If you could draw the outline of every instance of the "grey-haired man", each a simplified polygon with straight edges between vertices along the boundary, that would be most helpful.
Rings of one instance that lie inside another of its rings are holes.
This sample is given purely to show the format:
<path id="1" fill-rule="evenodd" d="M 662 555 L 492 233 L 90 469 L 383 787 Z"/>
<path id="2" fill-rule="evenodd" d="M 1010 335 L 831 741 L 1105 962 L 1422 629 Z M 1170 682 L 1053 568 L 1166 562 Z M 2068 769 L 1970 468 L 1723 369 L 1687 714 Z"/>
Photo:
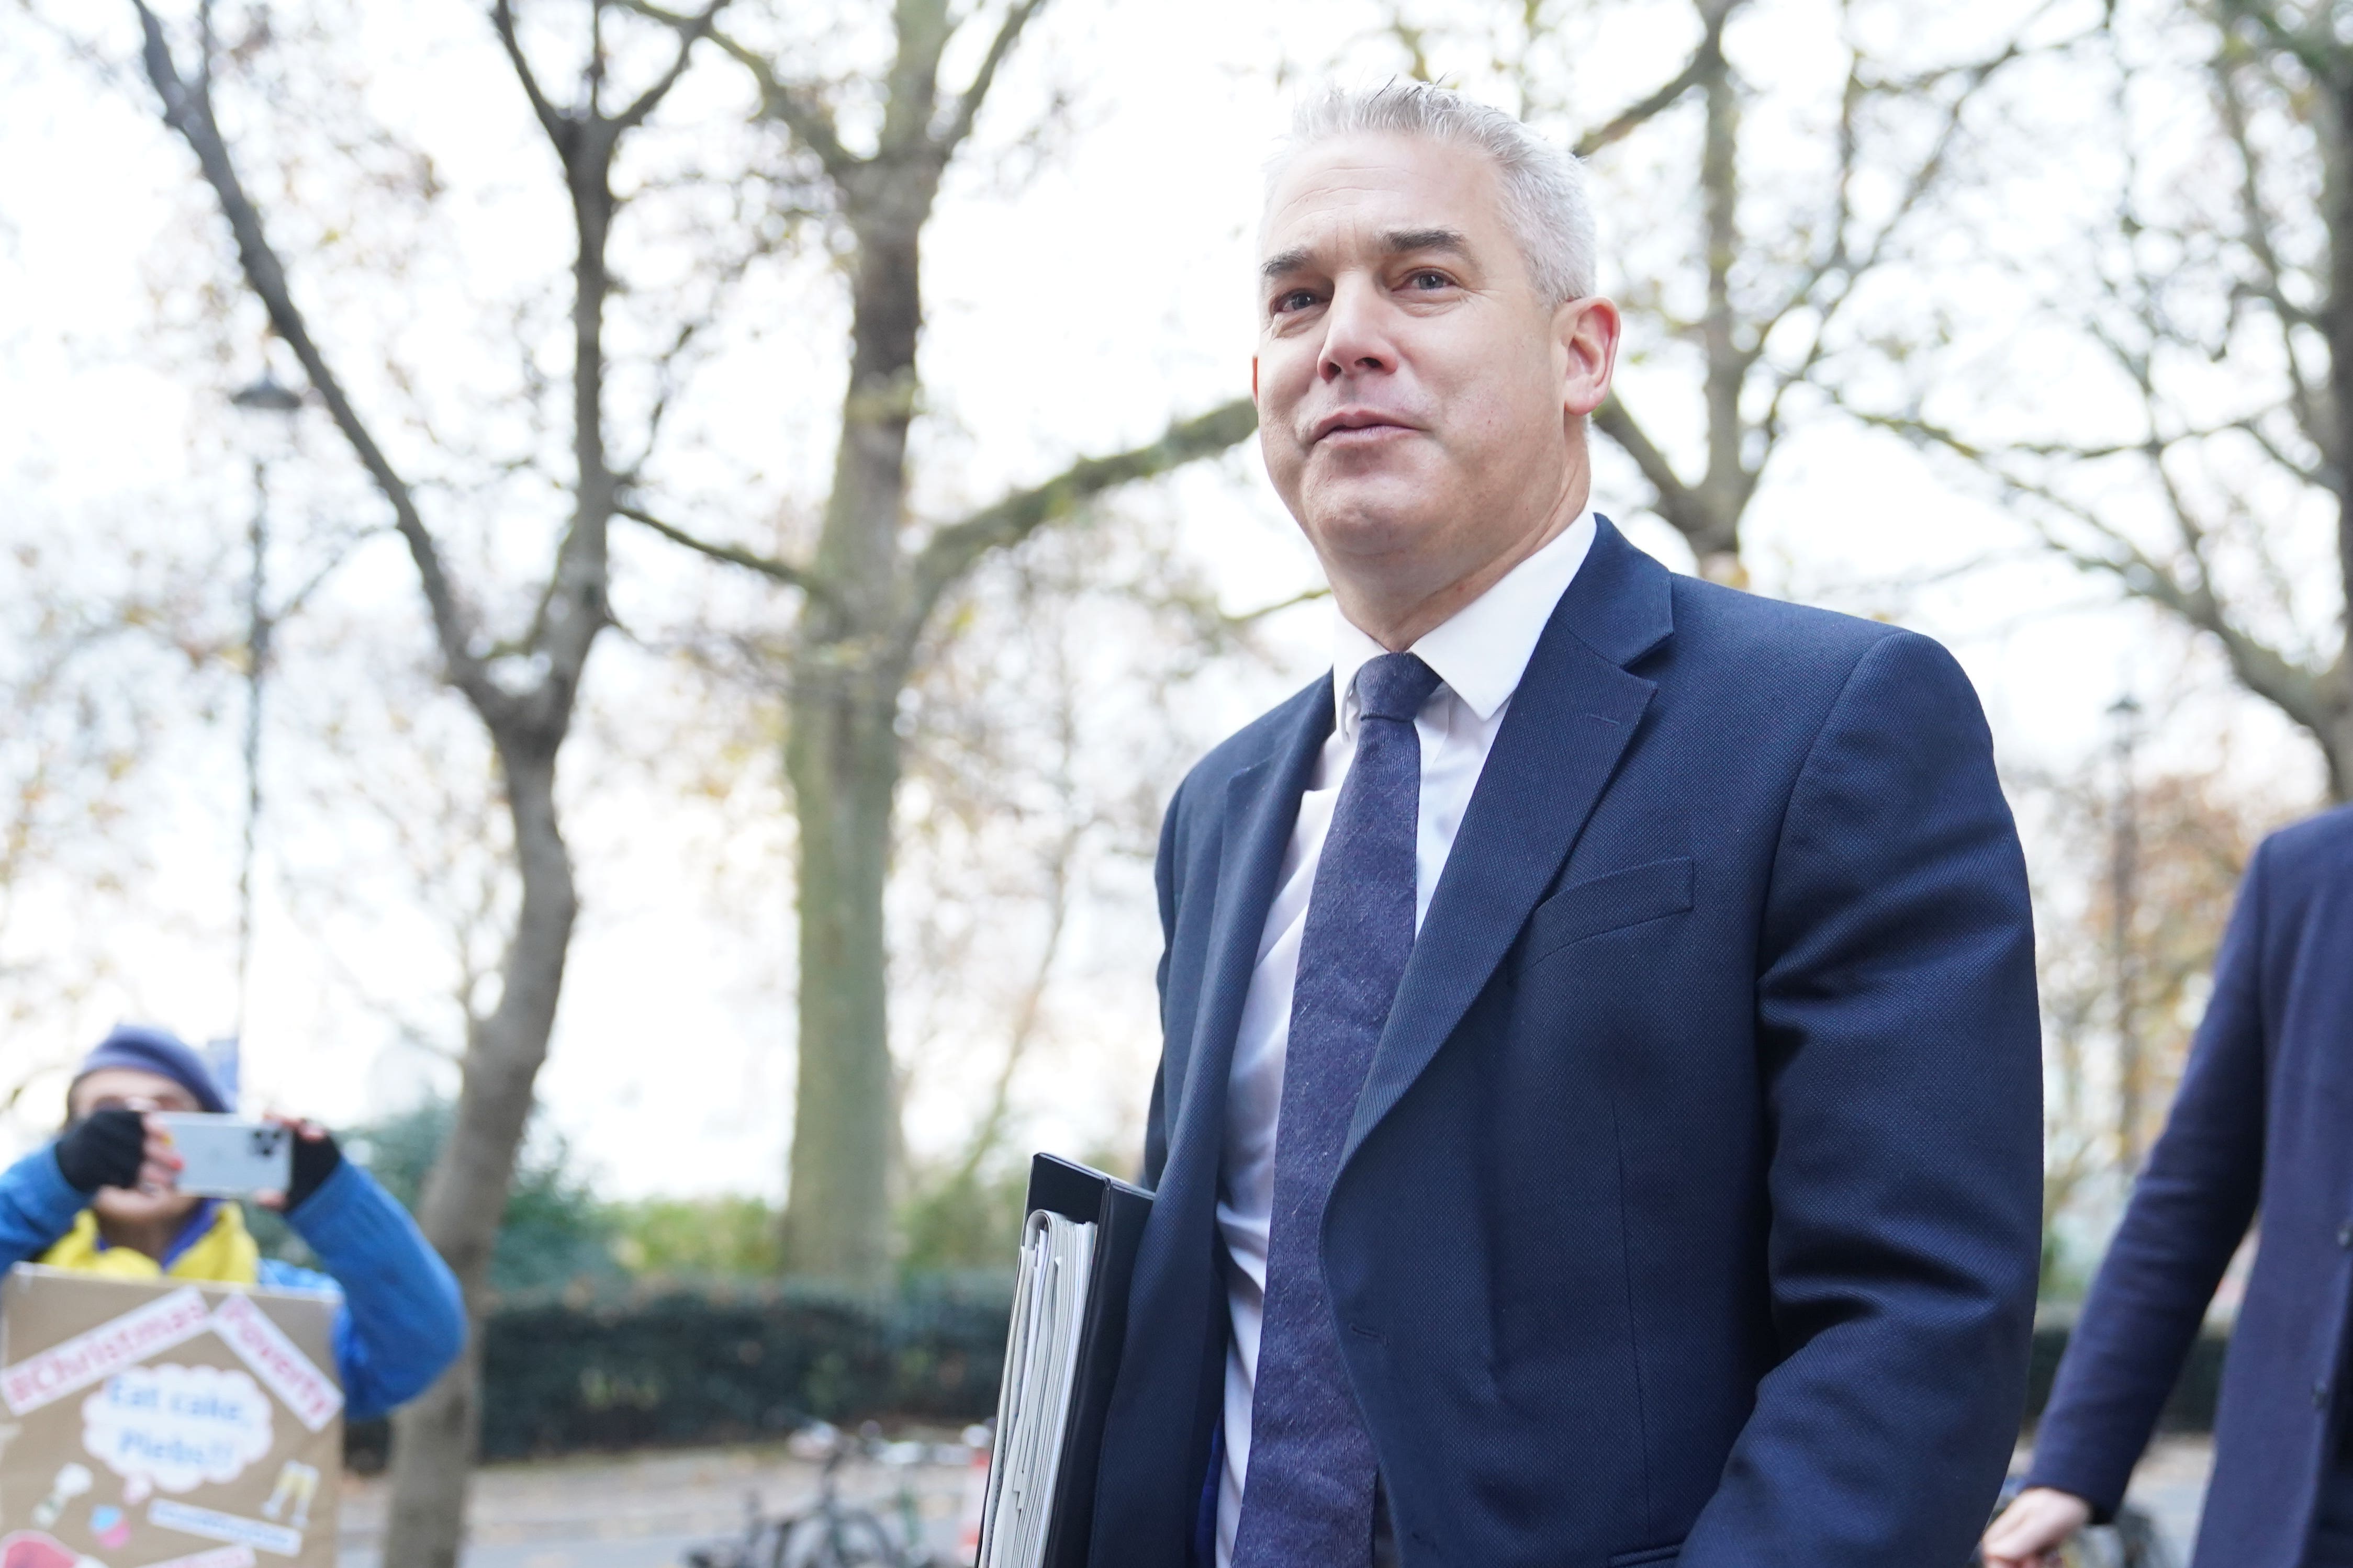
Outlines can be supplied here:
<path id="1" fill-rule="evenodd" d="M 1491 1568 L 1900 1568 L 1964 1560 L 2004 1472 L 2021 1404 L 2041 1219 L 2038 1029 L 2024 870 L 1974 693 L 1947 654 L 1922 637 L 1672 577 L 1592 510 L 1585 419 L 1608 396 L 1620 323 L 1595 289 L 1593 228 L 1577 165 L 1508 117 L 1430 87 L 1399 86 L 1311 104 L 1266 197 L 1256 387 L 1268 472 L 1324 565 L 1337 607 L 1332 673 L 1229 739 L 1192 771 L 1170 804 L 1159 853 L 1164 1043 L 1145 1161 L 1156 1200 L 1140 1250 L 1096 1493 L 1092 1561 L 1113 1568 L 1362 1568 L 1379 1561 Z"/>

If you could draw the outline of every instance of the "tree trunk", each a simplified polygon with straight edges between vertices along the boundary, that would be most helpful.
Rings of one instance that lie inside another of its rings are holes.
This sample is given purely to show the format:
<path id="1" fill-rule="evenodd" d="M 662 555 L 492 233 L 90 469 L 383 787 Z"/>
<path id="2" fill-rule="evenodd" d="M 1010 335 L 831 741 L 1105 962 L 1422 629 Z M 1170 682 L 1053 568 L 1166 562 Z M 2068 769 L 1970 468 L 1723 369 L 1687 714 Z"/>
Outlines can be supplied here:
<path id="1" fill-rule="evenodd" d="M 784 1254 L 788 1270 L 866 1292 L 890 1283 L 894 1112 L 885 990 L 887 962 L 883 904 L 900 753 L 896 707 L 908 672 L 899 649 L 908 434 L 918 390 L 915 359 L 921 322 L 919 235 L 936 179 L 896 168 L 849 187 L 858 259 L 853 298 L 852 352 L 835 475 L 816 564 L 828 594 L 807 604 L 794 660 L 786 762 L 799 826 L 798 1067 Z"/>
<path id="2" fill-rule="evenodd" d="M 603 426 L 603 307 L 611 289 L 607 254 L 616 205 L 609 178 L 623 124 L 601 110 L 601 8 L 591 4 L 592 58 L 585 110 L 568 119 L 549 108 L 517 50 L 514 62 L 564 166 L 576 231 L 571 316 L 575 345 L 571 378 L 575 479 L 572 524 L 561 545 L 533 642 L 547 649 L 543 672 L 529 693 L 509 700 L 491 681 L 468 692 L 492 739 L 503 778 L 522 894 L 494 1009 L 470 1022 L 459 1099 L 448 1137 L 427 1179 L 417 1219 L 458 1279 L 470 1327 L 468 1351 L 396 1429 L 385 1568 L 455 1568 L 465 1536 L 467 1503 L 480 1422 L 479 1336 L 491 1262 L 518 1153 L 535 1103 L 535 1078 L 547 1055 L 579 901 L 555 800 L 556 765 L 596 636 L 608 619 L 608 531 L 617 491 Z M 512 13 L 502 3 L 493 17 L 514 49 Z M 667 82 L 633 105 L 648 110 L 668 89 Z M 668 81 L 684 67 L 689 41 Z"/>
<path id="3" fill-rule="evenodd" d="M 806 660 L 792 695 L 786 757 L 798 825 L 798 1069 L 786 1240 L 789 1268 L 864 1292 L 881 1290 L 890 1282 L 894 1111 L 887 1020 L 884 897 L 900 743 L 893 724 L 897 682 L 866 672 L 823 669 Z"/>
<path id="4" fill-rule="evenodd" d="M 392 1419 L 394 1457 L 385 1560 L 431 1568 L 453 1568 L 463 1542 L 463 1521 L 479 1448 L 479 1395 L 481 1363 L 480 1317 L 470 1309 L 467 1345 L 458 1361 L 420 1397 L 396 1412 Z"/>
<path id="5" fill-rule="evenodd" d="M 1746 574 L 1740 559 L 1740 523 L 1751 481 L 1743 463 L 1743 446 L 1748 431 L 1742 419 L 1741 401 L 1748 368 L 1736 342 L 1731 276 L 1741 252 L 1738 222 L 1738 99 L 1730 67 L 1719 47 L 1704 51 L 1703 97 L 1704 111 L 1700 178 L 1704 213 L 1706 306 L 1699 328 L 1704 353 L 1708 449 L 1706 470 L 1694 494 L 1696 517 L 1674 519 L 1687 535 L 1701 574 L 1712 581 L 1746 587 Z M 1724 0 L 1702 0 L 1701 17 L 1720 26 Z"/>
<path id="6" fill-rule="evenodd" d="M 470 1473 L 480 1437 L 480 1338 L 489 1272 L 517 1153 L 533 1109 L 534 1078 L 546 1054 L 578 906 L 572 865 L 559 828 L 554 796 L 556 742 L 497 736 L 522 887 L 514 935 L 502 969 L 498 1005 L 471 1027 L 456 1118 L 426 1183 L 417 1216 L 420 1228 L 450 1266 L 464 1296 L 470 1331 L 467 1352 L 424 1396 L 396 1416 L 392 1494 L 384 1561 L 387 1568 L 455 1568 L 463 1539 Z"/>
<path id="7" fill-rule="evenodd" d="M 2337 658 L 2324 677 L 2323 706 L 2327 716 L 2318 738 L 2328 764 L 2330 797 L 2339 803 L 2353 799 L 2353 50 L 2344 53 L 2336 79 L 2328 84 L 2319 141 L 2323 165 L 2322 205 L 2331 241 L 2328 302 L 2322 318 L 2330 350 L 2330 384 L 2334 449 L 2325 454 L 2337 500 L 2338 570 L 2343 603 L 2340 626 L 2345 630 Z"/>
<path id="8" fill-rule="evenodd" d="M 237 174 L 212 112 L 209 59 L 190 81 L 181 76 L 162 23 L 143 0 L 133 0 L 144 40 L 142 58 L 170 125 L 188 142 L 233 233 L 244 275 L 385 500 L 416 563 L 448 679 L 467 698 L 491 740 L 501 771 L 522 894 L 495 1005 L 487 1016 L 470 1016 L 460 1094 L 449 1134 L 427 1179 L 417 1220 L 456 1275 L 471 1330 L 481 1325 L 490 1265 L 555 1015 L 578 904 L 572 864 L 558 825 L 554 772 L 595 640 L 609 618 L 607 533 L 617 493 L 603 426 L 602 310 L 612 287 L 606 254 L 616 206 L 609 178 L 621 137 L 646 121 L 682 76 L 723 0 L 681 28 L 669 69 L 615 114 L 605 110 L 608 63 L 602 26 L 609 0 L 588 0 L 589 53 L 575 108 L 559 108 L 543 89 L 518 37 L 512 0 L 492 0 L 489 19 L 564 170 L 577 229 L 572 305 L 575 507 L 535 620 L 516 651 L 539 668 L 523 689 L 498 679 L 480 625 L 454 584 L 412 493 L 343 390 L 293 300 L 286 269 Z M 468 1477 L 479 1440 L 480 1334 L 470 1332 L 468 1351 L 398 1422 L 385 1568 L 454 1568 L 463 1538 Z"/>
<path id="9" fill-rule="evenodd" d="M 2329 732 L 2321 738 L 2324 756 L 2327 765 L 2329 798 L 2334 805 L 2353 804 L 2353 703 L 2346 709 L 2340 710 Z"/>
<path id="10" fill-rule="evenodd" d="M 922 325 L 921 240 L 945 169 L 968 134 L 999 67 L 1044 0 L 1010 0 L 964 92 L 944 100 L 938 67 L 959 25 L 946 0 L 897 0 L 891 12 L 898 49 L 887 76 L 878 147 L 863 156 L 844 147 L 823 93 L 805 91 L 775 64 L 723 37 L 723 47 L 753 68 L 765 108 L 823 166 L 853 248 L 851 353 L 831 490 L 813 559 L 797 564 L 703 542 L 633 510 L 629 514 L 678 542 L 797 586 L 804 595 L 789 662 L 786 767 L 798 827 L 798 1068 L 784 1242 L 787 1270 L 865 1292 L 891 1284 L 893 1179 L 899 1132 L 888 1023 L 884 901 L 902 753 L 898 708 L 933 609 L 980 559 L 1072 512 L 1086 498 L 1224 450 L 1255 429 L 1255 410 L 1241 401 L 1174 425 L 1159 441 L 1124 453 L 1079 461 L 1063 474 L 932 531 L 912 550 L 906 541 L 908 434 L 920 398 L 917 351 Z"/>

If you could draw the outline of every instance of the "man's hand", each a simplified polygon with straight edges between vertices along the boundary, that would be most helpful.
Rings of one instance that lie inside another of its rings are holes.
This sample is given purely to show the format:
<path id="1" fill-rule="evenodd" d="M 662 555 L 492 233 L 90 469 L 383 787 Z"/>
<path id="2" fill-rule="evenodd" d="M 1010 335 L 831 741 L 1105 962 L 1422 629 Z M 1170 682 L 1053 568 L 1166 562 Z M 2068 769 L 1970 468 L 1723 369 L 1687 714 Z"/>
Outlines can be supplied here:
<path id="1" fill-rule="evenodd" d="M 69 1185 L 87 1194 L 109 1187 L 154 1193 L 170 1189 L 183 1163 L 162 1128 L 135 1110 L 111 1108 L 97 1110 L 72 1124 L 58 1140 L 53 1151 L 61 1174 Z"/>
<path id="2" fill-rule="evenodd" d="M 324 1127 L 313 1121 L 299 1120 L 273 1112 L 265 1115 L 266 1121 L 289 1129 L 294 1135 L 290 1188 L 286 1193 L 269 1191 L 254 1194 L 254 1201 L 263 1207 L 288 1214 L 300 1207 L 336 1169 L 342 1161 L 339 1146 Z"/>
<path id="3" fill-rule="evenodd" d="M 1986 1568 L 2058 1568 L 2058 1549 L 2090 1521 L 2091 1506 L 2082 1498 L 2052 1488 L 2038 1487 L 2026 1489 L 1997 1518 L 1985 1533 L 1981 1548 Z"/>

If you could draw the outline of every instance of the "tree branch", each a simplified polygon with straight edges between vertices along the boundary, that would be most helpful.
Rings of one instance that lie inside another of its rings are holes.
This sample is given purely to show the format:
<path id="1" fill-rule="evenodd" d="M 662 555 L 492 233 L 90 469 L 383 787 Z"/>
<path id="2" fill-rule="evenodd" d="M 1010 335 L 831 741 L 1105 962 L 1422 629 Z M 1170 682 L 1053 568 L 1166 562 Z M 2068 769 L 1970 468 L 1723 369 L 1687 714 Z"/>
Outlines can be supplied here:
<path id="1" fill-rule="evenodd" d="M 944 132 L 937 140 L 938 153 L 944 164 L 971 132 L 976 115 L 990 89 L 1000 65 L 1013 48 L 1025 26 L 1043 6 L 1045 0 L 1015 0 L 965 92 L 960 97 L 955 116 Z"/>
<path id="2" fill-rule="evenodd" d="M 2314 473 L 2310 481 L 2334 490 L 2344 455 L 2337 452 L 2338 434 L 2330 419 L 2324 417 L 2316 389 L 2307 382 L 2296 353 L 2296 330 L 2301 327 L 2327 333 L 2327 322 L 2316 311 L 2297 306 L 2287 297 L 2284 268 L 2273 240 L 2273 216 L 2266 211 L 2262 195 L 2259 155 L 2235 73 L 2234 47 L 2227 36 L 2211 66 L 2223 127 L 2239 163 L 2238 198 L 2246 247 L 2260 271 L 2260 279 L 2246 290 L 2269 305 L 2277 329 L 2291 414 L 2306 437 L 2322 453 L 2322 472 Z"/>
<path id="3" fill-rule="evenodd" d="M 2239 680 L 2328 746 L 2331 711 L 2321 676 L 2249 632 L 2233 616 L 2204 571 L 2199 532 L 2159 466 L 2159 479 L 2183 528 L 2186 548 L 2201 569 L 2195 584 L 2152 556 L 2093 508 L 2000 466 L 1997 457 L 1926 421 L 1878 416 L 1864 421 L 1906 435 L 1918 443 L 1937 446 L 1971 463 L 2009 491 L 2062 513 L 2093 535 L 2100 548 L 2087 549 L 2030 515 L 2027 521 L 2049 549 L 2081 570 L 2109 575 L 2128 595 L 2155 605 L 2217 639 Z"/>
<path id="4" fill-rule="evenodd" d="M 2244 225 L 2247 247 L 2262 271 L 2263 280 L 2254 291 L 2278 311 L 2284 322 L 2292 325 L 2320 326 L 2316 313 L 2292 304 L 2284 296 L 2283 283 L 2285 272 L 2271 237 L 2273 216 L 2266 211 L 2261 189 L 2261 167 L 2246 110 L 2232 68 L 2240 63 L 2227 41 L 2211 66 L 2223 129 L 2238 159 L 2240 176 L 2234 192 Z"/>
<path id="5" fill-rule="evenodd" d="M 2128 595 L 2158 605 L 2187 623 L 2215 637 L 2240 681 L 2310 731 L 2327 749 L 2330 738 L 2329 711 L 2319 676 L 2251 634 L 2236 621 L 2205 576 L 2193 584 L 2092 516 L 2088 509 L 2068 508 L 2071 513 L 2098 530 L 2117 552 L 2113 557 L 2070 547 L 2038 527 L 2057 552 L 2081 569 L 2102 571 L 2114 576 Z"/>
<path id="6" fill-rule="evenodd" d="M 569 122 L 568 118 L 547 98 L 520 44 L 510 0 L 495 0 L 491 11 L 491 23 L 529 102 L 547 135 L 562 147 Z"/>
<path id="7" fill-rule="evenodd" d="M 1951 157 L 1970 103 L 2000 71 L 2025 56 L 2025 47 L 2014 37 L 2006 47 L 1990 56 L 1966 65 L 1943 68 L 1920 82 L 1865 87 L 1859 70 L 1851 71 L 1848 98 L 1841 113 L 1840 175 L 1831 221 L 1835 226 L 1831 249 L 1766 318 L 1750 350 L 1760 358 L 1773 331 L 1787 316 L 1811 300 L 1823 280 L 1834 272 L 1843 275 L 1840 286 L 1820 305 L 1812 340 L 1799 365 L 1778 379 L 1758 424 L 1769 453 L 1778 438 L 1783 401 L 1793 385 L 1809 383 L 1827 353 L 1829 329 L 1865 277 L 1884 264 L 1899 230 L 1929 195 Z M 1901 196 L 1859 258 L 1851 254 L 1845 231 L 1851 217 L 1849 188 L 1855 169 L 1858 142 L 1852 127 L 1852 110 L 1862 92 L 1917 92 L 1926 82 L 1958 75 L 1965 84 L 1947 106 L 1930 148 L 1905 182 Z"/>
<path id="8" fill-rule="evenodd" d="M 269 241 L 259 215 L 242 184 L 214 119 L 208 97 L 191 89 L 179 74 L 160 21 L 144 0 L 132 0 L 144 35 L 142 57 L 149 79 L 162 100 L 165 122 L 189 144 L 233 234 L 246 281 L 264 306 L 278 334 L 291 349 L 336 425 L 394 513 L 395 522 L 417 566 L 448 675 L 484 713 L 502 712 L 511 705 L 471 649 L 476 623 L 447 573 L 436 542 L 421 519 L 410 487 L 394 468 L 359 415 L 316 342 L 293 299 L 284 266 Z"/>
<path id="9" fill-rule="evenodd" d="M 2250 438 L 2267 458 L 2303 484 L 2335 493 L 2339 474 L 2334 465 L 2325 461 L 2317 465 L 2303 462 L 2262 428 L 2260 416 L 2237 421 L 2232 427 Z"/>
<path id="10" fill-rule="evenodd" d="M 1071 514 L 1084 500 L 1118 486 L 1162 474 L 1196 459 L 1219 453 L 1247 438 L 1257 427 L 1257 411 L 1250 400 L 1239 399 L 1174 425 L 1155 443 L 1106 457 L 1082 459 L 1045 483 L 1021 490 L 934 534 L 913 562 L 912 589 L 900 630 L 901 646 L 913 646 L 943 594 L 988 552 L 1017 543 L 1040 527 Z"/>
<path id="11" fill-rule="evenodd" d="M 1614 391 L 1593 416 L 1594 423 L 1635 462 L 1641 474 L 1658 494 L 1661 511 L 1672 521 L 1679 511 L 1696 513 L 1696 500 L 1694 492 L 1678 476 L 1663 452 L 1649 437 Z"/>
<path id="12" fill-rule="evenodd" d="M 679 528 L 635 506 L 622 505 L 615 508 L 617 514 L 637 522 L 676 543 L 713 559 L 751 570 L 819 599 L 831 597 L 825 584 L 810 572 L 777 558 L 762 555 L 741 547 L 706 540 Z"/>
<path id="13" fill-rule="evenodd" d="M 2319 7 L 2322 23 L 2310 37 L 2284 25 L 2273 8 L 2250 4 L 2248 0 L 2222 0 L 2221 10 L 2226 16 L 2250 22 L 2274 47 L 2294 57 L 2314 78 L 2336 89 L 2344 87 L 2348 64 L 2346 53 L 2327 33 L 2327 19 L 2333 16 L 2334 7 Z"/>
<path id="14" fill-rule="evenodd" d="M 815 99 L 784 80 L 767 58 L 719 29 L 707 18 L 703 20 L 703 35 L 751 73 L 762 99 L 762 116 L 777 121 L 818 159 L 829 177 L 839 183 L 852 174 L 865 162 L 843 146 L 830 115 Z M 620 0 L 621 4 L 639 15 L 682 30 L 696 26 L 698 18 L 642 0 Z"/>
<path id="15" fill-rule="evenodd" d="M 956 1184 L 971 1184 L 1002 1136 L 1009 1113 L 1011 1089 L 1029 1047 L 1039 1031 L 1048 988 L 1068 924 L 1071 863 L 1092 823 L 1082 822 L 1067 826 L 1048 860 L 1048 929 L 1032 974 L 1017 1005 L 1004 1058 L 983 1115 L 969 1143 L 955 1179 Z"/>
<path id="16" fill-rule="evenodd" d="M 678 52 L 668 70 L 610 121 L 616 130 L 625 132 L 640 126 L 681 78 L 689 65 L 694 45 L 711 35 L 718 15 L 731 0 L 711 0 L 700 15 L 676 26 L 681 36 Z"/>
<path id="17" fill-rule="evenodd" d="M 1704 37 L 1683 70 L 1651 94 L 1624 110 L 1604 124 L 1586 133 L 1574 144 L 1573 153 L 1578 159 L 1588 158 L 1628 135 L 1676 103 L 1694 88 L 1701 84 L 1721 60 L 1723 30 L 1738 0 L 1704 16 Z"/>

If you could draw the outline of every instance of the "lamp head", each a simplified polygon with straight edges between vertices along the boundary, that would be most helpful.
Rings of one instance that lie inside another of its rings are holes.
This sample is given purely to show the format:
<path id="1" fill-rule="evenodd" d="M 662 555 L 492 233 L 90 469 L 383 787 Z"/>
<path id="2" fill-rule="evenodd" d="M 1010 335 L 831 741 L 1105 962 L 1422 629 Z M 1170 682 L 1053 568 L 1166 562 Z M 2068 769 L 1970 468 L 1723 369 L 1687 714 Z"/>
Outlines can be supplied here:
<path id="1" fill-rule="evenodd" d="M 301 394 L 279 382 L 272 374 L 265 370 L 261 377 L 233 394 L 230 399 L 233 405 L 248 411 L 290 415 L 300 411 L 303 401 Z"/>

